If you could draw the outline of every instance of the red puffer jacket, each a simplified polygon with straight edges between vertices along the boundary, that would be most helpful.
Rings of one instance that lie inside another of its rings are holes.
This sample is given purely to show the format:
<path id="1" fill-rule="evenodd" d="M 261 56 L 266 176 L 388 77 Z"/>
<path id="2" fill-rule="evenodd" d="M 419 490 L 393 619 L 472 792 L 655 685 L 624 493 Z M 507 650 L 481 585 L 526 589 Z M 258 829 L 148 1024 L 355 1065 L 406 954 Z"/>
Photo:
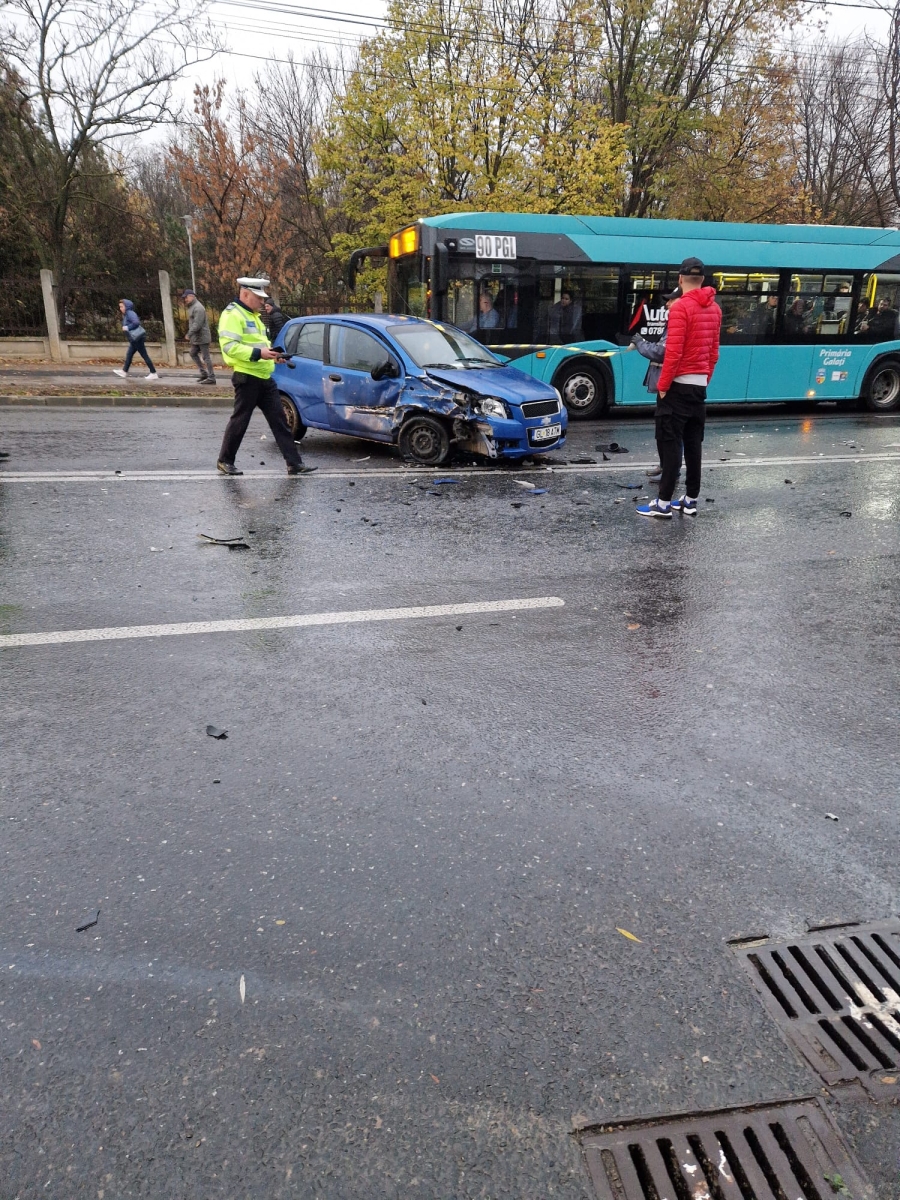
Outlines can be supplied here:
<path id="1" fill-rule="evenodd" d="M 721 310 L 715 302 L 716 290 L 705 286 L 688 292 L 673 304 L 669 312 L 666 348 L 662 371 L 657 387 L 660 392 L 667 392 L 676 376 L 691 374 L 705 375 L 709 382 L 719 355 L 719 341 L 721 321 Z"/>

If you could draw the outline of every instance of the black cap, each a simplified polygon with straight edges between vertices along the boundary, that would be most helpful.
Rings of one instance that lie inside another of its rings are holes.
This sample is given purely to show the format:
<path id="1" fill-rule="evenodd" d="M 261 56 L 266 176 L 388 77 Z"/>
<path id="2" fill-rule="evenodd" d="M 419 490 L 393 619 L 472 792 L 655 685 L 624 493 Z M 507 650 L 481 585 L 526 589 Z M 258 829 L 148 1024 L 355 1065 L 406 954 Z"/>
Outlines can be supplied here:
<path id="1" fill-rule="evenodd" d="M 701 260 L 695 257 L 689 257 L 684 260 L 679 269 L 679 275 L 684 276 L 698 276 L 703 277 L 705 274 L 705 267 Z"/>
<path id="2" fill-rule="evenodd" d="M 673 301 L 682 297 L 683 293 L 681 287 L 676 287 L 673 291 L 663 297 L 663 301 L 666 302 Z"/>

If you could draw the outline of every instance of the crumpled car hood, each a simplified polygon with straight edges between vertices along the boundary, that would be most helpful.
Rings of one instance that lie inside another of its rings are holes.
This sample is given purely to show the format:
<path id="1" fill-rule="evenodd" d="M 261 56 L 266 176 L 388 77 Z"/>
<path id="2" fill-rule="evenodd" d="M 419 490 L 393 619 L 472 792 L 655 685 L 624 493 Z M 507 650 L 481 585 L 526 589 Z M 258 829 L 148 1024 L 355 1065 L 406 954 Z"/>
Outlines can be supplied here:
<path id="1" fill-rule="evenodd" d="M 526 401 L 557 399 L 555 390 L 548 384 L 537 380 L 514 367 L 445 370 L 436 368 L 427 368 L 427 375 L 452 387 L 486 396 L 493 396 L 517 405 Z"/>

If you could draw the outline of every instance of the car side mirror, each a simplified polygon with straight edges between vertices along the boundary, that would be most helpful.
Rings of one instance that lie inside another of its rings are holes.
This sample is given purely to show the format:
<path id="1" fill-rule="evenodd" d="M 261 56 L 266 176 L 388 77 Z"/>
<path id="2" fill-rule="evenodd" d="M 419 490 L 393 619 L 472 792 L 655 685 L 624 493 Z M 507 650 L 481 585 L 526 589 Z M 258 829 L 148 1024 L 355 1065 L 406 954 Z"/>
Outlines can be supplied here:
<path id="1" fill-rule="evenodd" d="M 398 378 L 400 374 L 400 370 L 399 366 L 395 360 L 389 358 L 373 367 L 371 374 L 372 380 L 379 381 L 386 379 L 393 379 Z"/>

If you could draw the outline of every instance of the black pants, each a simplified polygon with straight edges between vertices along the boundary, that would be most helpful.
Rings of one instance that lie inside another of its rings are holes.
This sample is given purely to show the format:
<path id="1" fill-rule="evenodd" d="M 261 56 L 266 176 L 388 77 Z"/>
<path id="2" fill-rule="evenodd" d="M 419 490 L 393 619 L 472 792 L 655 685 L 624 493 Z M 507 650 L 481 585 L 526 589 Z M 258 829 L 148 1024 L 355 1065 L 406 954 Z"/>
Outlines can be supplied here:
<path id="1" fill-rule="evenodd" d="M 662 460 L 662 475 L 659 485 L 659 499 L 665 501 L 671 501 L 680 468 L 683 454 L 686 472 L 685 489 L 688 496 L 695 498 L 699 495 L 701 479 L 702 445 L 704 436 L 706 388 L 701 386 L 673 383 L 665 397 L 658 399 L 656 411 L 656 437 Z"/>
<path id="2" fill-rule="evenodd" d="M 131 365 L 133 359 L 136 353 L 140 354 L 147 366 L 151 374 L 155 373 L 155 368 L 146 348 L 145 341 L 145 337 L 142 336 L 136 339 L 130 339 L 123 366 L 123 370 L 127 373 Z"/>
<path id="3" fill-rule="evenodd" d="M 236 371 L 231 378 L 236 396 L 233 411 L 226 427 L 218 461 L 233 463 L 249 424 L 254 409 L 258 407 L 266 418 L 280 451 L 289 465 L 299 465 L 302 461 L 292 435 L 285 420 L 277 387 L 271 379 L 263 379 Z"/>

